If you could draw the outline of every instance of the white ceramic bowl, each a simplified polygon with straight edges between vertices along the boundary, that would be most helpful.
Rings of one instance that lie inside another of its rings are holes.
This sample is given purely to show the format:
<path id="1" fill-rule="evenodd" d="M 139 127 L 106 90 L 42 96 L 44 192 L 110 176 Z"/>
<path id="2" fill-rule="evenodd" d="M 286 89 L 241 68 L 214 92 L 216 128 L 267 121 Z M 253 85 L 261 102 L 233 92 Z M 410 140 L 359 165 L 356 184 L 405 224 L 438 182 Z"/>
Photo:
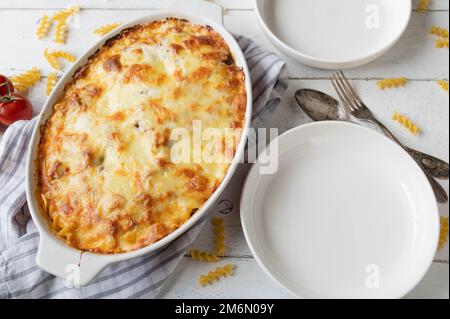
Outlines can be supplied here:
<path id="1" fill-rule="evenodd" d="M 62 78 L 44 106 L 33 134 L 29 149 L 27 161 L 27 200 L 34 221 L 40 233 L 40 241 L 37 256 L 37 263 L 43 270 L 60 277 L 73 280 L 72 284 L 79 286 L 87 285 L 107 266 L 113 263 L 130 259 L 152 253 L 169 244 L 185 232 L 209 212 L 211 207 L 218 198 L 231 178 L 243 153 L 246 143 L 246 136 L 243 134 L 235 156 L 235 160 L 230 167 L 225 178 L 220 186 L 204 205 L 187 222 L 174 232 L 154 244 L 132 252 L 112 255 L 105 255 L 82 252 L 68 245 L 55 235 L 49 224 L 48 220 L 40 210 L 36 197 L 37 178 L 36 174 L 37 170 L 36 161 L 37 149 L 40 138 L 40 128 L 53 112 L 53 106 L 63 91 L 65 85 L 79 67 L 83 65 L 90 56 L 110 38 L 119 33 L 124 29 L 135 25 L 171 17 L 184 18 L 196 24 L 209 25 L 222 36 L 231 49 L 237 65 L 243 68 L 246 77 L 247 103 L 245 127 L 249 127 L 252 111 L 252 88 L 250 75 L 245 58 L 238 44 L 233 37 L 223 26 L 223 13 L 221 7 L 204 1 L 196 0 L 171 0 L 170 4 L 175 5 L 171 10 L 143 17 L 122 26 L 102 39 L 74 63 L 71 68 Z M 66 266 L 78 266 L 79 277 L 74 276 L 67 278 Z"/>
<path id="2" fill-rule="evenodd" d="M 275 146 L 278 142 L 278 171 L 270 176 L 260 174 L 261 162 L 254 165 L 246 181 L 241 202 L 241 217 L 245 236 L 255 258 L 266 273 L 295 297 L 304 298 L 401 298 L 414 288 L 424 276 L 432 263 L 437 248 L 439 235 L 439 218 L 438 209 L 433 192 L 425 175 L 412 158 L 397 145 L 381 134 L 354 124 L 343 122 L 318 122 L 293 129 L 272 142 L 269 149 L 276 154 Z"/>
<path id="3" fill-rule="evenodd" d="M 370 62 L 384 54 L 398 41 L 408 26 L 412 10 L 411 0 L 346 0 L 342 1 L 326 0 L 254 0 L 256 13 L 264 34 L 275 46 L 287 55 L 308 66 L 325 69 L 342 69 L 356 67 Z"/>

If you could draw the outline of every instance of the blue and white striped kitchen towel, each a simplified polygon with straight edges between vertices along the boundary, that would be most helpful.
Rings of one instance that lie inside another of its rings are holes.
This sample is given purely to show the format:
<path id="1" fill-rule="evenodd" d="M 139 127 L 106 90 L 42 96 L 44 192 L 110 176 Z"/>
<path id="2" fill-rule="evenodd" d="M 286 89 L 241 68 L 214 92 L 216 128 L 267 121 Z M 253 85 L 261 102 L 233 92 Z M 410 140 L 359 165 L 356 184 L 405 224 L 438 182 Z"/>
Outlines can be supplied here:
<path id="1" fill-rule="evenodd" d="M 31 219 L 26 205 L 25 186 L 25 165 L 26 152 L 36 120 L 18 122 L 8 128 L 2 139 L 0 146 L 0 298 L 155 298 L 163 284 L 179 263 L 189 247 L 197 237 L 205 223 L 207 216 L 175 241 L 154 255 L 141 257 L 112 265 L 103 271 L 93 284 L 82 288 L 67 288 L 64 280 L 53 276 L 39 268 L 35 262 L 37 248 L 39 240 L 39 235 Z M 241 36 L 236 37 L 244 52 L 251 72 L 254 97 L 254 118 L 258 117 L 267 107 L 280 102 L 282 93 L 287 89 L 287 71 L 285 62 L 274 54 L 259 47 L 253 41 Z"/>

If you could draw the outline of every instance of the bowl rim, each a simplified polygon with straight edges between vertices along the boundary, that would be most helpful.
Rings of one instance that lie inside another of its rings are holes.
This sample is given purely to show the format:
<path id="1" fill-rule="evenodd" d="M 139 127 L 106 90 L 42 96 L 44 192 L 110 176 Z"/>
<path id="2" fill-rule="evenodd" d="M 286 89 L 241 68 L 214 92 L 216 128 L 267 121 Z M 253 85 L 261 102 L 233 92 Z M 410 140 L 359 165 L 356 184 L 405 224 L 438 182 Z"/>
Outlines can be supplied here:
<path id="1" fill-rule="evenodd" d="M 418 273 L 417 277 L 410 280 L 410 284 L 404 287 L 403 292 L 395 298 L 402 298 L 409 294 L 425 277 L 434 261 L 435 252 L 438 250 L 440 223 L 439 210 L 431 185 L 427 182 L 427 178 L 423 171 L 413 159 L 409 157 L 404 159 L 411 163 L 417 168 L 417 172 L 424 182 L 424 191 L 429 199 L 429 204 L 434 207 L 430 214 L 430 219 L 433 226 L 434 233 L 431 239 L 433 245 L 430 245 L 429 258 L 424 258 L 423 267 Z M 241 220 L 244 236 L 252 254 L 257 263 L 272 280 L 294 297 L 300 299 L 310 298 L 310 296 L 301 295 L 288 287 L 273 274 L 270 269 L 257 252 L 260 251 L 253 245 L 254 237 L 249 230 L 253 227 L 250 223 L 250 219 L 246 216 L 251 212 L 245 211 L 249 206 L 248 199 L 253 199 L 249 194 L 249 189 L 254 189 L 254 185 L 250 185 L 250 180 L 255 174 L 255 172 L 258 168 L 258 162 L 250 170 L 245 180 L 240 204 L 241 214 Z M 380 139 L 385 139 L 386 143 L 391 143 L 400 152 L 405 152 L 402 148 L 391 140 L 384 136 L 368 128 L 351 122 L 335 121 L 323 121 L 319 122 L 314 122 L 295 127 L 282 134 L 272 141 L 266 148 L 270 148 L 272 144 L 288 136 L 314 127 L 323 126 L 335 125 L 343 127 L 352 127 Z"/>
<path id="2" fill-rule="evenodd" d="M 261 6 L 265 0 L 253 0 L 257 18 L 265 34 L 266 34 L 270 41 L 277 45 L 282 51 L 291 56 L 313 64 L 312 66 L 322 65 L 324 67 L 335 69 L 341 67 L 347 67 L 358 66 L 374 60 L 391 48 L 398 42 L 405 32 L 410 22 L 412 15 L 412 0 L 404 0 L 408 7 L 408 15 L 404 22 L 400 31 L 393 39 L 382 48 L 373 53 L 350 60 L 335 61 L 331 60 L 323 59 L 304 53 L 295 49 L 283 41 L 270 29 L 265 20 L 262 13 L 263 9 Z"/>

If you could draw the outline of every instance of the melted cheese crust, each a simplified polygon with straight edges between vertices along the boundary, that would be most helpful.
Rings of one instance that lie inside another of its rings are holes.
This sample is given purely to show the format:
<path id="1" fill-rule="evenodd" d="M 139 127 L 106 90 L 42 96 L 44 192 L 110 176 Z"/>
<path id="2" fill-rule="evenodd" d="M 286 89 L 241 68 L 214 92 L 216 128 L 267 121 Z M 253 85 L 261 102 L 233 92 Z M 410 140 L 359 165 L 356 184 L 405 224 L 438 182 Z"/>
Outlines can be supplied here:
<path id="1" fill-rule="evenodd" d="M 244 73 L 235 63 L 229 48 L 221 36 L 209 27 L 194 25 L 185 20 L 167 19 L 129 28 L 110 40 L 79 69 L 54 107 L 54 112 L 41 129 L 38 161 L 39 189 L 37 196 L 43 210 L 49 217 L 55 231 L 71 245 L 81 250 L 107 254 L 131 251 L 151 244 L 168 235 L 182 225 L 198 210 L 220 185 L 229 167 L 229 163 L 194 163 L 176 164 L 171 162 L 170 153 L 171 147 L 170 134 L 173 128 L 187 128 L 192 136 L 193 120 L 200 120 L 203 128 L 242 128 L 245 120 L 246 94 Z M 237 146 L 233 146 L 233 155 Z"/>

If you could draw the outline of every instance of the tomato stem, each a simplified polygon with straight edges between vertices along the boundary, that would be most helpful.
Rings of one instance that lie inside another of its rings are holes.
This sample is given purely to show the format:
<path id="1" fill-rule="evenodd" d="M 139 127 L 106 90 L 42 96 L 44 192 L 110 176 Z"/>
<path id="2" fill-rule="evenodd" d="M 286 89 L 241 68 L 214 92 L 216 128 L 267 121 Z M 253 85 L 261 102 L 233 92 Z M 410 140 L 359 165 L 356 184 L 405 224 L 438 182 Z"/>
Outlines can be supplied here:
<path id="1" fill-rule="evenodd" d="M 11 97 L 11 90 L 9 84 L 7 80 L 5 80 L 5 82 L 0 84 L 0 88 L 1 87 L 6 85 L 8 93 L 7 96 L 10 97 Z"/>
<path id="2" fill-rule="evenodd" d="M 11 97 L 11 91 L 8 81 L 6 81 L 6 85 L 8 92 L 8 97 Z"/>
<path id="3" fill-rule="evenodd" d="M 4 96 L 0 98 L 0 103 L 10 102 L 18 100 L 22 100 L 21 99 L 10 95 L 6 96 Z"/>

